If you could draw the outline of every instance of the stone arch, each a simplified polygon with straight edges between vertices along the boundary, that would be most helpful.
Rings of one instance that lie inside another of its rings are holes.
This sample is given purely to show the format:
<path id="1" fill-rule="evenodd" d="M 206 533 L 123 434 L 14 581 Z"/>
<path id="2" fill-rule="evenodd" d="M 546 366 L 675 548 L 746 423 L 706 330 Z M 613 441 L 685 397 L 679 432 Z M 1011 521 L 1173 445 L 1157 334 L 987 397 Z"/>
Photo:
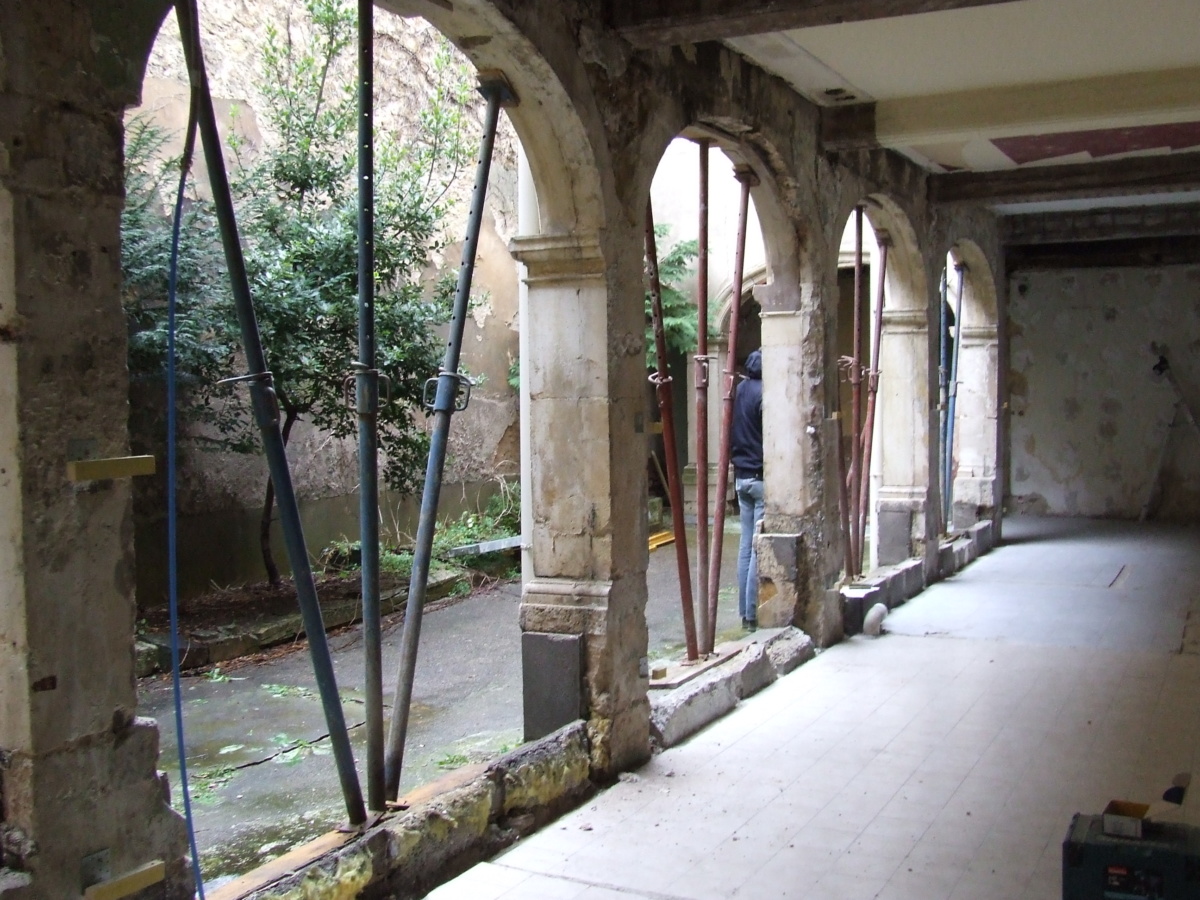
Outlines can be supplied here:
<path id="1" fill-rule="evenodd" d="M 811 248 L 805 238 L 810 226 L 788 191 L 789 177 L 784 169 L 786 156 L 763 146 L 763 134 L 756 133 L 757 143 L 734 135 L 751 133 L 725 122 L 718 128 L 695 118 L 673 131 L 669 119 L 650 118 L 649 134 L 641 137 L 646 156 L 638 161 L 647 192 L 671 141 L 680 136 L 708 139 L 735 166 L 745 166 L 754 177 L 750 194 L 753 215 L 762 238 L 762 254 L 758 264 L 749 256 L 740 285 L 733 285 L 731 274 L 723 283 L 710 285 L 710 308 L 715 310 L 714 323 L 721 334 L 727 336 L 732 296 L 739 290 L 741 297 L 753 285 L 753 297 L 760 310 L 759 320 L 764 366 L 764 449 L 766 480 L 766 531 L 797 532 L 824 502 L 819 439 L 797 439 L 797 435 L 817 436 L 823 413 L 819 399 L 822 390 L 821 345 L 820 311 L 813 309 Z M 718 356 L 717 366 L 709 375 L 710 467 L 717 462 L 723 375 L 729 364 L 726 342 L 718 337 L 709 347 Z M 797 605 L 795 590 L 760 590 L 759 622 L 769 625 L 786 625 L 805 614 Z M 728 247 L 710 246 L 710 257 L 733 250 L 731 233 Z M 736 199 L 724 213 L 736 221 Z M 688 446 L 695 448 L 694 421 Z M 710 165 L 714 180 L 718 171 L 715 159 Z M 715 484 L 715 467 L 710 469 L 710 484 Z M 717 214 L 710 198 L 710 216 Z M 692 182 L 682 189 L 697 191 Z"/>
<path id="2" fill-rule="evenodd" d="M 638 444 L 641 422 L 632 411 L 630 348 L 641 350 L 640 303 L 636 333 L 626 326 L 626 303 L 609 304 L 609 297 L 629 298 L 619 286 L 628 267 L 621 236 L 608 227 L 613 195 L 611 165 L 598 163 L 604 128 L 587 99 L 589 88 L 568 21 L 537 11 L 544 19 L 536 24 L 519 20 L 530 10 L 503 12 L 490 0 L 456 0 L 455 4 L 401 0 L 379 0 L 378 7 L 404 15 L 420 14 L 462 51 L 480 73 L 499 72 L 511 84 L 519 102 L 505 111 L 521 140 L 537 200 L 533 223 L 511 245 L 512 254 L 524 264 L 531 317 L 529 355 L 521 369 L 527 385 L 523 429 L 532 434 L 532 470 L 522 492 L 532 506 L 527 539 L 530 563 L 521 616 L 524 631 L 578 634 L 586 656 L 581 702 L 593 733 L 594 768 L 601 771 L 629 766 L 648 755 L 648 707 L 636 660 L 645 653 L 644 616 L 636 623 L 646 593 L 624 575 L 644 570 L 645 538 L 639 485 L 619 472 L 620 455 Z M 588 614 L 579 615 L 579 597 L 588 597 Z M 619 632 L 608 623 L 611 617 L 627 624 Z"/>
<path id="3" fill-rule="evenodd" d="M 963 266 L 962 324 L 955 326 L 955 340 L 961 340 L 954 443 L 951 467 L 953 482 L 951 518 L 946 529 L 967 527 L 978 521 L 993 518 L 998 507 L 1001 489 L 998 478 L 999 346 L 998 302 L 995 279 L 988 259 L 977 243 L 961 238 L 952 245 L 946 257 L 948 280 L 948 301 L 953 309 L 958 291 L 957 266 Z"/>
<path id="4" fill-rule="evenodd" d="M 907 213 L 893 199 L 879 192 L 864 196 L 864 257 L 870 268 L 863 305 L 863 365 L 869 365 L 874 312 L 879 290 L 880 246 L 886 239 L 888 252 L 879 353 L 880 373 L 870 472 L 867 535 L 863 564 L 865 570 L 922 554 L 928 513 L 930 477 L 929 414 L 930 407 L 929 280 L 917 233 Z M 839 317 L 839 338 L 832 349 L 835 354 L 852 345 L 850 315 L 853 309 L 853 301 Z M 852 415 L 847 391 L 843 388 L 842 419 Z M 846 213 L 846 234 L 853 230 L 853 205 Z M 864 386 L 862 405 L 865 411 L 868 395 Z M 842 440 L 849 441 L 850 429 L 845 429 Z M 844 254 L 844 241 L 837 252 Z"/>
<path id="5" fill-rule="evenodd" d="M 522 102 L 507 111 L 528 157 L 538 195 L 541 233 L 558 233 L 599 229 L 604 221 L 601 177 L 586 127 L 555 65 L 531 42 L 524 32 L 489 0 L 463 0 L 454 4 L 420 3 L 420 14 L 460 49 L 481 72 L 500 72 L 508 79 Z M 173 4 L 168 0 L 141 5 L 132 21 L 121 3 L 96 4 L 99 23 L 107 39 L 100 44 L 121 51 L 121 65 L 110 67 L 133 101 L 140 88 L 153 45 Z M 381 0 L 376 5 L 399 15 L 413 15 L 412 4 L 396 0 Z"/>
<path id="6" fill-rule="evenodd" d="M 463 0 L 454 4 L 420 3 L 420 14 L 459 48 L 481 72 L 501 72 L 511 84 L 521 102 L 507 111 L 528 158 L 537 194 L 540 229 L 542 234 L 562 234 L 578 231 L 596 232 L 605 222 L 603 194 L 605 187 L 588 128 L 563 79 L 580 75 L 572 69 L 582 66 L 578 59 L 551 59 L 543 52 L 550 41 L 536 47 L 527 36 L 549 30 L 547 22 L 542 29 L 522 27 L 499 11 L 491 0 Z M 411 4 L 381 0 L 380 7 L 412 15 Z"/>

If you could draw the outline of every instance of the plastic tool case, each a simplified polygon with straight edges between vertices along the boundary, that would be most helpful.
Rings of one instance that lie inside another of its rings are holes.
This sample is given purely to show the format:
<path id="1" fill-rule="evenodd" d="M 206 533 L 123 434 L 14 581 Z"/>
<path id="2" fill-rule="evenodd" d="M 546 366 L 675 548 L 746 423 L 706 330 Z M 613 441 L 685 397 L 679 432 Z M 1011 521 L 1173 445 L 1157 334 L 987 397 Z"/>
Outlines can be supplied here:
<path id="1" fill-rule="evenodd" d="M 1200 900 L 1200 829 L 1180 824 L 1146 821 L 1141 838 L 1112 836 L 1104 833 L 1103 816 L 1076 814 L 1063 844 L 1063 900 Z"/>

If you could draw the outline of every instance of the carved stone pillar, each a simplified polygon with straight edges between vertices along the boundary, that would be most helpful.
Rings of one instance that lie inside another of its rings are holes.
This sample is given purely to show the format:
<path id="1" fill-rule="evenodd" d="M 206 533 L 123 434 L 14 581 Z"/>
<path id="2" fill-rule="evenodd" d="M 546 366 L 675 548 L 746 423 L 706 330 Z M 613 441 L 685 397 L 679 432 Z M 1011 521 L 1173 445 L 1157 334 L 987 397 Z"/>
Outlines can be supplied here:
<path id="1" fill-rule="evenodd" d="M 796 624 L 823 647 L 838 640 L 841 634 L 839 603 L 836 593 L 827 589 L 830 578 L 830 540 L 823 523 L 837 520 L 836 489 L 830 519 L 829 498 L 822 460 L 828 435 L 824 426 L 823 383 L 824 329 L 817 302 L 802 303 L 795 285 L 768 285 L 755 287 L 755 296 L 762 308 L 763 400 L 765 509 L 762 533 L 755 539 L 759 560 L 759 624 L 767 628 Z"/>
<path id="2" fill-rule="evenodd" d="M 645 604 L 646 544 L 643 328 L 641 297 L 635 294 L 625 306 L 614 299 L 598 239 L 593 235 L 540 235 L 513 240 L 514 255 L 526 265 L 529 296 L 528 342 L 531 448 L 530 483 L 533 511 L 531 546 L 533 577 L 524 587 L 520 624 L 526 635 L 580 635 L 583 643 L 582 711 L 589 725 L 594 767 L 598 772 L 620 771 L 649 756 Z"/>
<path id="3" fill-rule="evenodd" d="M 929 476 L 929 433 L 930 411 L 927 380 L 929 354 L 928 341 L 928 317 L 925 309 L 884 310 L 880 356 L 880 381 L 876 431 L 876 452 L 879 487 L 876 501 L 877 537 L 873 562 L 883 565 L 895 563 L 924 553 Z"/>
<path id="4" fill-rule="evenodd" d="M 998 392 L 998 334 L 995 325 L 974 327 L 965 326 L 962 331 L 954 447 L 954 463 L 953 526 L 964 529 L 979 521 L 991 519 L 999 501 L 999 488 L 996 465 Z"/>
<path id="5" fill-rule="evenodd" d="M 127 455 L 128 390 L 125 317 L 122 313 L 119 226 L 122 207 L 122 111 L 129 97 L 117 94 L 96 75 L 121 61 L 95 30 L 86 5 L 50 1 L 40 4 L 0 4 L 0 230 L 0 640 L 0 793 L 4 798 L 0 830 L 1 894 L 37 900 L 79 897 L 86 887 L 160 862 L 165 870 L 156 897 L 190 897 L 182 822 L 167 804 L 165 785 L 157 775 L 158 733 L 153 721 L 135 718 L 133 521 L 129 480 L 69 481 L 67 460 Z"/>

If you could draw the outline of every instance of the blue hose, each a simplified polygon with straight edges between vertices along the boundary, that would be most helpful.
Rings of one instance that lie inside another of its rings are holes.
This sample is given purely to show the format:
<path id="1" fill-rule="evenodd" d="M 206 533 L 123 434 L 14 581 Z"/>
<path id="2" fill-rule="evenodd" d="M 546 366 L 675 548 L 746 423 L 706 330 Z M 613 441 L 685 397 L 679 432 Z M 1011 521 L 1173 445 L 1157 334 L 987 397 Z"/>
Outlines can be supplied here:
<path id="1" fill-rule="evenodd" d="M 176 350 L 175 343 L 179 246 L 186 184 L 194 149 L 197 124 L 196 102 L 193 94 L 181 165 L 173 217 L 168 290 L 167 415 L 167 505 L 169 604 L 174 709 L 181 790 L 198 900 L 205 900 L 191 806 L 185 745 L 180 673 L 180 654 L 178 620 L 176 446 L 177 442 L 176 387 Z"/>

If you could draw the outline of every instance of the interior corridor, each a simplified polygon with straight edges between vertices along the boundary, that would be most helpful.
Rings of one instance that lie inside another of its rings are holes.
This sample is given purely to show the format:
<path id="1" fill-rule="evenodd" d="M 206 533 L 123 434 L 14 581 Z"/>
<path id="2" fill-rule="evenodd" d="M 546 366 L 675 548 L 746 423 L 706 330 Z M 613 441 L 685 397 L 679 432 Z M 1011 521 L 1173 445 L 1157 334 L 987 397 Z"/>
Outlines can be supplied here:
<path id="1" fill-rule="evenodd" d="M 819 900 L 973 900 L 1057 900 L 1061 895 L 1061 844 L 1074 812 L 1099 813 L 1110 798 L 1155 801 L 1178 771 L 1196 771 L 1200 749 L 1200 655 L 1185 635 L 1189 611 L 1200 618 L 1200 530 L 1075 519 L 1009 519 L 1000 548 L 891 613 L 881 639 L 857 637 L 836 645 L 675 749 L 664 752 L 586 805 L 429 895 L 437 900 L 656 898 L 660 900 L 803 897 Z M 1192 795 L 1175 816 L 1200 825 L 1200 797 Z"/>

